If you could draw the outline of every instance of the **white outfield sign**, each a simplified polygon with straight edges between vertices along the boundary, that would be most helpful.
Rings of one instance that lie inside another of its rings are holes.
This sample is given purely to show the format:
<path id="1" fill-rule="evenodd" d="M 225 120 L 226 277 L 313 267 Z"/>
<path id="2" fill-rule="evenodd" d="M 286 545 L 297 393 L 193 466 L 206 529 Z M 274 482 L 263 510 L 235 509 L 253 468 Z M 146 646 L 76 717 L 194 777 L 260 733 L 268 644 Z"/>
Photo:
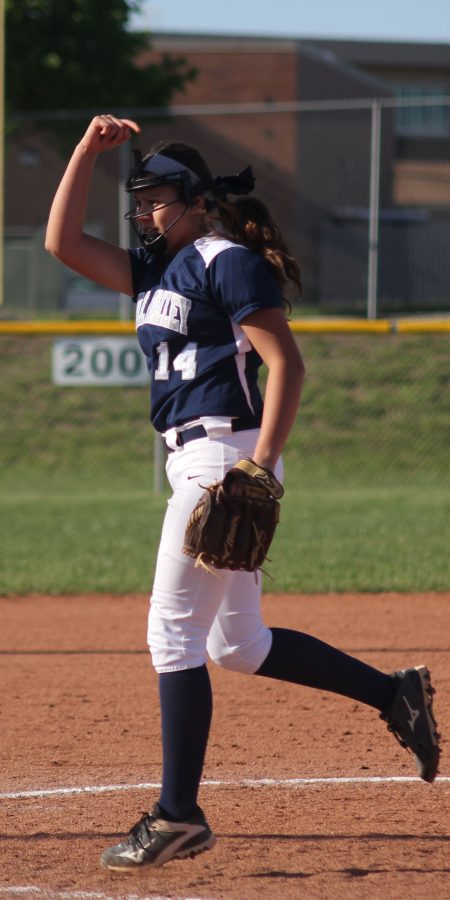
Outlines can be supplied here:
<path id="1" fill-rule="evenodd" d="M 54 384 L 66 386 L 87 386 L 92 385 L 117 386 L 124 385 L 149 386 L 149 375 L 145 359 L 136 338 L 101 337 L 91 338 L 58 339 L 52 345 L 52 380 Z"/>

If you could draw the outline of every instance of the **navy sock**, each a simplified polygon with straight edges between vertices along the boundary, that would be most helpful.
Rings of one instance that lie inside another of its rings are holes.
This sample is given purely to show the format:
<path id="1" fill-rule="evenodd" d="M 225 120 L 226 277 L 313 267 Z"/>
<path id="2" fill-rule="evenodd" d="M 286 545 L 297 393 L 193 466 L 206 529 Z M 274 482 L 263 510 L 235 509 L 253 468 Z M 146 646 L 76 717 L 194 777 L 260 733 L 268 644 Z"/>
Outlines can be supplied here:
<path id="1" fill-rule="evenodd" d="M 212 713 L 212 695 L 208 670 L 204 665 L 196 668 L 160 674 L 159 682 L 162 728 L 163 758 L 163 784 L 159 803 L 163 813 L 170 819 L 184 821 L 194 812 L 197 806 L 197 796 L 206 750 Z"/>
<path id="2" fill-rule="evenodd" d="M 268 655 L 256 674 L 336 693 L 343 695 L 381 710 L 385 709 L 393 697 L 394 689 L 391 677 L 364 663 L 307 634 L 287 629 L 272 628 L 273 642 Z"/>

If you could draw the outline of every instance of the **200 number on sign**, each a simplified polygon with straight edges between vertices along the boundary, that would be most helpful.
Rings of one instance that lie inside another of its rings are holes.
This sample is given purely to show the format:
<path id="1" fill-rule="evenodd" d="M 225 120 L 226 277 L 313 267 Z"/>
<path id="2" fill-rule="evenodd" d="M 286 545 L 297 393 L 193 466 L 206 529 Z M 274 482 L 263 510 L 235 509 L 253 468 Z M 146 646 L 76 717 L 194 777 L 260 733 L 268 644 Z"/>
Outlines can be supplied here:
<path id="1" fill-rule="evenodd" d="M 103 385 L 108 386 L 129 385 L 149 385 L 149 375 L 145 360 L 136 339 L 131 338 L 101 338 L 60 339 L 54 342 L 52 348 L 52 382 L 58 385 L 72 386 Z"/>

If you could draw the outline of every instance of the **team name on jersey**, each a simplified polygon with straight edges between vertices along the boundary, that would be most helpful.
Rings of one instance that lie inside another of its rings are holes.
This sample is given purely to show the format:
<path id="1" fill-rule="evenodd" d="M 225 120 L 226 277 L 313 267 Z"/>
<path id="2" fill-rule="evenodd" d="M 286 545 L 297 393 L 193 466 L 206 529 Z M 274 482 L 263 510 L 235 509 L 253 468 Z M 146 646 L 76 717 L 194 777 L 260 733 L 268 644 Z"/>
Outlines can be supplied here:
<path id="1" fill-rule="evenodd" d="M 136 328 L 146 324 L 160 326 L 187 336 L 187 319 L 192 304 L 191 300 L 175 292 L 158 288 L 154 293 L 150 290 L 138 296 L 136 311 Z"/>

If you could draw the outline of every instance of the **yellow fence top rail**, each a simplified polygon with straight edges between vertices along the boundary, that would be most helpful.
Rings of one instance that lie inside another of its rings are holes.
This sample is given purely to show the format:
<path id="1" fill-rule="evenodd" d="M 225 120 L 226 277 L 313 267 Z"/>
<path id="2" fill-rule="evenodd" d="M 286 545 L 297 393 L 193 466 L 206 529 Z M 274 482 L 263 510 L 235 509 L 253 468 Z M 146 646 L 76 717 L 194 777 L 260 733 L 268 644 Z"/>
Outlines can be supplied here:
<path id="1" fill-rule="evenodd" d="M 450 332 L 450 319 L 440 320 L 415 321 L 411 320 L 403 321 L 397 323 L 397 331 L 403 333 L 415 333 L 438 332 Z"/>
<path id="2" fill-rule="evenodd" d="M 288 324 L 294 333 L 372 333 L 376 334 L 450 332 L 450 319 L 408 320 L 396 320 L 382 319 L 369 321 L 361 319 L 295 319 Z M 135 333 L 135 321 L 101 320 L 83 320 L 81 321 L 32 321 L 24 322 L 0 321 L 0 335 L 53 335 L 57 336 L 72 335 L 103 335 L 107 334 L 130 335 Z"/>
<path id="3" fill-rule="evenodd" d="M 303 320 L 294 320 L 289 323 L 292 331 L 296 333 L 367 333 L 388 333 L 392 330 L 391 323 L 387 320 L 381 320 L 371 321 L 355 319 L 333 319 L 309 320 L 305 319 Z"/>
<path id="4" fill-rule="evenodd" d="M 72 335 L 91 334 L 95 335 L 110 334 L 135 334 L 135 321 L 124 322 L 115 320 L 87 320 L 85 321 L 54 321 L 0 322 L 0 334 L 21 335 Z"/>

